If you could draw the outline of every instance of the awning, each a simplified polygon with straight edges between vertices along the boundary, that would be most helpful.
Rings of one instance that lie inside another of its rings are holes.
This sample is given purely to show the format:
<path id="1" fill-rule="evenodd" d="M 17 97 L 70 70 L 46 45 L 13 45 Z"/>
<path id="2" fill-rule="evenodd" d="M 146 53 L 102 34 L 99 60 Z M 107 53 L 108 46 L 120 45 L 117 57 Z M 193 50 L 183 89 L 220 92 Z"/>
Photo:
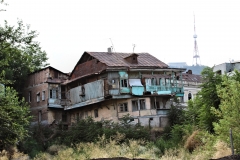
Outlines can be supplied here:
<path id="1" fill-rule="evenodd" d="M 140 79 L 129 79 L 129 85 L 132 86 L 143 86 Z"/>

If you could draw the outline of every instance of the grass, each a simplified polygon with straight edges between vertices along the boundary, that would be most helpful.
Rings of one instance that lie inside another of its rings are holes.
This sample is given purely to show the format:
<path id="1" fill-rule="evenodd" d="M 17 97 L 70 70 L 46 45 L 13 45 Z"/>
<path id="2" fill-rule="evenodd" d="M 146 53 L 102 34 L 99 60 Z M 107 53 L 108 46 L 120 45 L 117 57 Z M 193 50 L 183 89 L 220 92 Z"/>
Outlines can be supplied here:
<path id="1" fill-rule="evenodd" d="M 198 131 L 194 131 L 185 141 L 184 146 L 179 147 L 177 146 L 166 149 L 164 153 L 161 153 L 160 149 L 156 147 L 153 142 L 148 142 L 141 140 L 136 140 L 122 141 L 126 137 L 122 134 L 118 134 L 108 139 L 104 136 L 98 138 L 98 141 L 94 142 L 84 142 L 73 145 L 69 147 L 62 145 L 53 145 L 48 148 L 46 152 L 42 152 L 37 155 L 32 159 L 37 160 L 74 160 L 79 159 L 84 160 L 100 158 L 106 158 L 123 157 L 132 159 L 135 158 L 162 160 L 203 160 L 220 158 L 231 154 L 231 150 L 226 143 L 220 141 L 216 141 L 215 138 L 210 136 L 206 133 Z M 16 148 L 12 148 L 8 151 L 4 151 L 0 152 L 0 160 L 17 159 L 21 160 L 25 160 L 29 159 L 28 155 L 18 152 Z"/>

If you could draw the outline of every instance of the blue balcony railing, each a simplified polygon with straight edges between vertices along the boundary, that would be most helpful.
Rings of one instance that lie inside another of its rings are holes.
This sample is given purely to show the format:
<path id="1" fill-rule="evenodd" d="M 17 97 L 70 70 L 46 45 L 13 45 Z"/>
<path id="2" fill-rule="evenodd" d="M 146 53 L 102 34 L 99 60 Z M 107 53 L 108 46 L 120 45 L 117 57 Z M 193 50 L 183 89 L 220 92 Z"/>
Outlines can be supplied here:
<path id="1" fill-rule="evenodd" d="M 171 93 L 177 94 L 181 94 L 179 93 L 183 94 L 183 87 L 179 87 L 171 86 L 167 85 L 167 86 L 154 85 L 148 86 L 147 84 L 146 89 L 146 91 L 151 92 L 153 95 L 154 93 L 161 94 L 173 94 Z"/>

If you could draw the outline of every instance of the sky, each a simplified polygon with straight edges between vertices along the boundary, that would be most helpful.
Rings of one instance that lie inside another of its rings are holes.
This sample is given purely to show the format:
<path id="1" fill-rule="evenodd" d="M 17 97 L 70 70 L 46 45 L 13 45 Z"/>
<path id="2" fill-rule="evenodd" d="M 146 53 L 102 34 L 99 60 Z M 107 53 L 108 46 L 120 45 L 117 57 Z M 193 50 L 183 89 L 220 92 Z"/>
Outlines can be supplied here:
<path id="1" fill-rule="evenodd" d="M 194 43 L 194 14 L 195 16 L 195 22 L 198 48 L 200 59 L 202 65 L 212 66 L 233 60 L 240 60 L 240 0 L 67 0 L 5 0 L 9 5 L 0 7 L 7 10 L 0 12 L 0 26 L 7 20 L 10 25 L 17 25 L 18 19 L 22 20 L 24 24 L 29 24 L 31 30 L 35 30 L 40 34 L 35 40 L 40 42 L 40 46 L 47 52 L 48 60 L 51 66 L 63 72 L 71 72 L 83 53 L 87 51 L 106 52 L 108 47 L 114 45 L 114 51 L 132 53 L 133 51 L 133 44 L 135 44 L 134 53 L 148 52 L 165 63 L 176 62 L 185 62 L 189 65 L 193 65 Z"/>

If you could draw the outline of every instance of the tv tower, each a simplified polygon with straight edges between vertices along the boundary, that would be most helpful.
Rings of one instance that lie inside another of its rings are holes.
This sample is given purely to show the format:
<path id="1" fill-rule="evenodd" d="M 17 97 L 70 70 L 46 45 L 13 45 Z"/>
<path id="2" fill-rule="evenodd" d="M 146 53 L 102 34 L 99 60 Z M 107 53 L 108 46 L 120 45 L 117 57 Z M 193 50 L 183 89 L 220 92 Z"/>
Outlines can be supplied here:
<path id="1" fill-rule="evenodd" d="M 193 57 L 193 66 L 194 64 L 194 58 L 196 63 L 195 65 L 198 66 L 196 65 L 201 65 L 200 56 L 199 55 L 197 42 L 196 37 L 197 39 L 195 24 L 195 14 L 194 17 L 194 35 L 193 36 L 194 40 L 194 44 Z"/>

